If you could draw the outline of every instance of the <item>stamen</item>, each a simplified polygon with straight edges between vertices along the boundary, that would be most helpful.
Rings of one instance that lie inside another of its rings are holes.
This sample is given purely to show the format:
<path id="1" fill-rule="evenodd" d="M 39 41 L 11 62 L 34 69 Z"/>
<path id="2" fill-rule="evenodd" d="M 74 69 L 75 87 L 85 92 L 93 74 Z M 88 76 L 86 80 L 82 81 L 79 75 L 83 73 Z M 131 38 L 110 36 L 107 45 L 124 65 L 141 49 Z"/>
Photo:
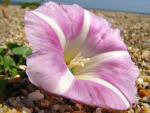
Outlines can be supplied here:
<path id="1" fill-rule="evenodd" d="M 90 58 L 85 58 L 81 56 L 80 55 L 79 53 L 70 63 L 68 66 L 70 70 L 71 69 L 74 67 L 78 67 L 76 66 L 83 67 L 84 67 L 86 63 L 88 63 L 90 60 Z"/>

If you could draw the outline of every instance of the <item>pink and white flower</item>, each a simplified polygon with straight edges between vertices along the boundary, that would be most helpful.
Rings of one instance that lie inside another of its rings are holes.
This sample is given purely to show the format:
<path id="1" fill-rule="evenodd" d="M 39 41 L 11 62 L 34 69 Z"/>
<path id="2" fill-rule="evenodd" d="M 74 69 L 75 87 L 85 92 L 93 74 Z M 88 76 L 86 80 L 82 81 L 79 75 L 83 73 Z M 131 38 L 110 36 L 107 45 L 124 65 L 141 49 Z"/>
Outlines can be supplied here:
<path id="1" fill-rule="evenodd" d="M 136 90 L 135 81 L 138 75 L 138 70 L 132 61 L 126 46 L 122 40 L 119 29 L 112 28 L 111 24 L 104 19 L 100 17 L 96 16 L 92 13 L 84 9 L 77 5 L 59 5 L 53 2 L 49 2 L 32 11 L 28 11 L 25 16 L 25 27 L 28 39 L 33 49 L 33 54 L 27 60 L 27 69 L 26 71 L 29 78 L 32 83 L 50 93 L 62 96 L 88 105 L 97 106 L 104 108 L 111 109 L 124 110 L 129 108 L 135 102 Z"/>

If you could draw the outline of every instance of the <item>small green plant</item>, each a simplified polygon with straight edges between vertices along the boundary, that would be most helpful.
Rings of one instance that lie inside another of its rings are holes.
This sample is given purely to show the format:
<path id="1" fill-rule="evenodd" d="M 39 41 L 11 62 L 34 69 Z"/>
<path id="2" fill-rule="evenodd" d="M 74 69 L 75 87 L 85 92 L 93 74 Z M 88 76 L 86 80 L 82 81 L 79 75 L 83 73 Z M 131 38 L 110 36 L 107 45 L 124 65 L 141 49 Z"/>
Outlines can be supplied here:
<path id="1" fill-rule="evenodd" d="M 19 45 L 15 43 L 8 43 L 6 47 L 7 48 L 0 48 L 0 95 L 2 95 L 4 91 L 8 81 L 17 77 L 21 77 L 22 78 L 26 77 L 25 69 L 26 59 L 27 56 L 31 55 L 32 51 L 31 48 L 25 46 Z"/>
<path id="2" fill-rule="evenodd" d="M 22 9 L 23 8 L 27 8 L 27 7 L 31 9 L 35 9 L 36 8 L 41 4 L 39 3 L 36 2 L 32 3 L 25 3 L 21 4 Z"/>

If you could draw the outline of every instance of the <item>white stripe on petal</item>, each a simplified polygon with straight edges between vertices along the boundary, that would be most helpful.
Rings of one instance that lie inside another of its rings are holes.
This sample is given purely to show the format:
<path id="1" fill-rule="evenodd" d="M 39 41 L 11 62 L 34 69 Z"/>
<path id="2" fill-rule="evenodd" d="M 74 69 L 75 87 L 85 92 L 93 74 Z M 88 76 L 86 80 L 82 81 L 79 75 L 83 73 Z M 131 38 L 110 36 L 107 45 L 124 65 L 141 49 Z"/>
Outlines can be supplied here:
<path id="1" fill-rule="evenodd" d="M 74 82 L 75 81 L 75 77 L 73 75 L 70 71 L 71 70 L 68 70 L 65 75 L 62 76 L 62 78 L 57 78 L 61 80 L 60 81 L 58 84 L 52 92 L 58 94 L 63 94 L 68 91 Z"/>
<path id="2" fill-rule="evenodd" d="M 91 62 L 100 63 L 101 63 L 105 61 L 112 60 L 110 59 L 118 58 L 124 56 L 129 56 L 129 55 L 128 51 L 110 51 L 112 52 L 108 52 L 97 55 L 91 58 Z"/>
<path id="3" fill-rule="evenodd" d="M 77 79 L 84 80 L 88 80 L 99 84 L 104 86 L 105 87 L 106 87 L 111 90 L 120 97 L 128 109 L 130 107 L 130 103 L 129 102 L 122 92 L 120 90 L 110 83 L 104 80 L 99 78 L 93 77 L 94 75 L 93 74 L 95 73 L 85 73 L 84 75 L 80 75 L 76 76 Z"/>
<path id="4" fill-rule="evenodd" d="M 80 34 L 78 38 L 80 41 L 84 42 L 87 37 L 90 27 L 91 17 L 88 11 L 86 10 L 84 10 L 84 19 L 82 29 Z"/>
<path id="5" fill-rule="evenodd" d="M 78 73 L 80 73 L 83 72 L 81 73 L 89 71 L 95 67 L 106 61 L 108 61 L 112 59 L 122 57 L 129 56 L 129 55 L 128 51 L 110 51 L 112 52 L 108 52 L 100 54 L 90 58 L 90 60 L 85 66 L 85 67 L 79 70 Z"/>
<path id="6" fill-rule="evenodd" d="M 36 11 L 32 11 L 32 13 L 33 13 L 39 17 L 43 20 L 48 24 L 49 24 L 51 28 L 55 31 L 56 34 L 59 39 L 61 46 L 64 50 L 66 42 L 66 38 L 62 30 L 55 20 L 48 16 Z"/>
<path id="7" fill-rule="evenodd" d="M 79 36 L 73 41 L 72 42 L 68 41 L 65 49 L 65 55 L 66 59 L 70 61 L 74 56 L 75 58 L 75 55 L 81 51 L 81 49 L 84 45 L 84 43 L 87 37 L 90 27 L 91 21 L 91 17 L 90 13 L 86 10 L 84 10 L 84 18 L 82 28 Z"/>

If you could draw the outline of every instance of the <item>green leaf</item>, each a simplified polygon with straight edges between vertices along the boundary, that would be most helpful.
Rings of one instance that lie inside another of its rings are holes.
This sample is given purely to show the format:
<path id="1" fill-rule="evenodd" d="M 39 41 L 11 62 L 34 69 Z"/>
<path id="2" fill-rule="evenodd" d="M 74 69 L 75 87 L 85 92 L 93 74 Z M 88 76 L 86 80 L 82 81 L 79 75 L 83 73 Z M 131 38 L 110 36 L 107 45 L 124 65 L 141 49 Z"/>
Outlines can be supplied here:
<path id="1" fill-rule="evenodd" d="M 4 67 L 7 69 L 11 69 L 11 68 L 16 66 L 16 64 L 14 60 L 9 56 L 4 56 Z"/>
<path id="2" fill-rule="evenodd" d="M 12 68 L 11 70 L 11 74 L 14 76 L 18 75 L 18 70 L 16 68 Z"/>
<path id="3" fill-rule="evenodd" d="M 2 56 L 0 54 L 0 65 L 1 67 L 4 63 L 4 61 L 2 60 L 4 60 Z"/>
<path id="4" fill-rule="evenodd" d="M 7 51 L 7 49 L 5 48 L 0 48 L 0 55 L 5 55 Z"/>
<path id="5" fill-rule="evenodd" d="M 15 47 L 19 47 L 21 46 L 16 43 L 7 43 L 6 46 L 10 49 L 17 48 Z"/>
<path id="6" fill-rule="evenodd" d="M 27 47 L 15 47 L 17 48 L 13 48 L 12 51 L 15 55 L 21 55 L 22 57 L 26 57 L 32 54 L 32 52 L 31 48 Z"/>

